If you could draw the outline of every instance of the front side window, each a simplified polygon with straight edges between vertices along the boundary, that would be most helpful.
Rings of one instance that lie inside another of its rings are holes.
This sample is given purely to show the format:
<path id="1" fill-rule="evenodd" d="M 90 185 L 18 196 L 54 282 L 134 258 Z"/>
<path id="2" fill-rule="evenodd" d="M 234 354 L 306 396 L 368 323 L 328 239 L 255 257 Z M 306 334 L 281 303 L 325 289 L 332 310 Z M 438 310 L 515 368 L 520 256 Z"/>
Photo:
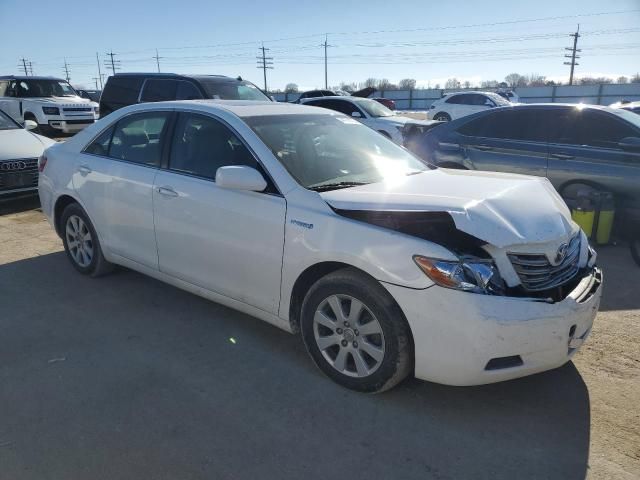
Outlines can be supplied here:
<path id="1" fill-rule="evenodd" d="M 117 159 L 152 166 L 159 166 L 160 162 L 163 137 L 169 113 L 163 112 L 148 112 L 128 116 L 118 121 L 109 147 L 108 156 Z"/>
<path id="2" fill-rule="evenodd" d="M 176 95 L 177 83 L 175 80 L 153 79 L 149 79 L 144 84 L 142 95 L 140 100 L 143 102 L 154 102 L 176 100 Z"/>
<path id="3" fill-rule="evenodd" d="M 451 96 L 445 100 L 445 103 L 452 104 L 462 104 L 466 103 L 465 99 L 465 95 L 453 95 Z"/>
<path id="4" fill-rule="evenodd" d="M 354 100 L 355 105 L 356 105 L 367 113 L 371 117 L 377 118 L 382 117 L 388 117 L 396 115 L 394 112 L 385 106 L 376 101 L 368 99 L 360 99 L 358 100 Z"/>
<path id="5" fill-rule="evenodd" d="M 355 112 L 360 113 L 361 116 L 364 117 L 363 113 L 357 106 L 352 103 L 347 101 L 335 100 L 328 100 L 319 103 L 319 106 L 323 106 L 325 107 L 344 114 L 350 116 Z"/>
<path id="6" fill-rule="evenodd" d="M 115 127 L 113 126 L 105 131 L 96 138 L 84 151 L 86 153 L 103 156 L 107 156 L 108 154 L 111 141 Z"/>
<path id="7" fill-rule="evenodd" d="M 295 179 L 303 187 L 316 190 L 326 190 L 402 178 L 407 175 L 419 173 L 431 167 L 375 131 L 353 119 L 331 114 L 294 114 L 285 115 L 247 117 L 243 119 L 254 131 Z"/>
<path id="8" fill-rule="evenodd" d="M 202 99 L 202 95 L 195 85 L 193 83 L 186 81 L 178 81 L 177 84 L 178 84 L 176 92 L 176 100 L 187 100 Z"/>
<path id="9" fill-rule="evenodd" d="M 231 130 L 221 122 L 205 115 L 186 113 L 180 113 L 175 129 L 168 169 L 196 176 L 214 180 L 218 169 L 223 166 L 245 165 L 258 169 L 258 163 L 247 148 Z"/>
<path id="10" fill-rule="evenodd" d="M 77 93 L 68 82 L 60 80 L 39 79 L 37 80 L 21 80 L 17 82 L 17 86 L 18 96 L 24 98 L 51 97 L 64 97 L 77 96 Z"/>
<path id="11" fill-rule="evenodd" d="M 619 120 L 601 112 L 589 111 L 583 111 L 577 127 L 582 135 L 582 144 L 594 147 L 620 149 L 618 144 L 623 138 L 630 137 L 637 137 L 639 133 L 630 126 Z"/>
<path id="12" fill-rule="evenodd" d="M 540 109 L 524 109 L 520 110 L 509 110 L 497 111 L 466 123 L 456 131 L 466 136 L 525 141 L 546 142 L 547 132 L 546 128 L 549 117 L 553 117 L 553 112 Z"/>

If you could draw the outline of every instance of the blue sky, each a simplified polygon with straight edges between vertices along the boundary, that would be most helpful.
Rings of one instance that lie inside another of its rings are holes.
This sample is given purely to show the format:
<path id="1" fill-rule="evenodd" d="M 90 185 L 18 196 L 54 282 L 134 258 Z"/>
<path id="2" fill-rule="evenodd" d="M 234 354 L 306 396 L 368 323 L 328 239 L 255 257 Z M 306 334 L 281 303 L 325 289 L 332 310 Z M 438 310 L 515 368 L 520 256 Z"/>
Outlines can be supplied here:
<path id="1" fill-rule="evenodd" d="M 328 32 L 329 54 L 329 85 L 362 81 L 369 77 L 386 78 L 394 82 L 406 77 L 418 80 L 419 85 L 434 86 L 450 77 L 477 83 L 483 80 L 502 79 L 511 72 L 526 74 L 536 73 L 557 80 L 566 80 L 569 68 L 563 65 L 563 48 L 570 46 L 572 39 L 568 36 L 579 23 L 583 35 L 578 42 L 582 57 L 576 70 L 576 76 L 632 75 L 640 71 L 640 0 L 525 1 L 513 2 L 485 0 L 481 2 L 406 0 L 402 2 L 330 0 L 321 2 L 283 1 L 258 2 L 202 1 L 67 0 L 63 2 L 48 0 L 0 0 L 0 27 L 4 40 L 0 53 L 0 74 L 17 73 L 19 60 L 23 56 L 32 61 L 34 74 L 62 76 L 65 56 L 69 66 L 72 83 L 91 86 L 97 74 L 96 51 L 102 63 L 109 49 L 115 51 L 123 71 L 156 71 L 155 48 L 159 50 L 161 71 L 241 75 L 262 86 L 262 71 L 256 68 L 256 56 L 262 40 L 274 58 L 274 69 L 268 72 L 269 88 L 282 88 L 291 81 L 306 89 L 324 86 L 324 65 L 322 43 Z"/>

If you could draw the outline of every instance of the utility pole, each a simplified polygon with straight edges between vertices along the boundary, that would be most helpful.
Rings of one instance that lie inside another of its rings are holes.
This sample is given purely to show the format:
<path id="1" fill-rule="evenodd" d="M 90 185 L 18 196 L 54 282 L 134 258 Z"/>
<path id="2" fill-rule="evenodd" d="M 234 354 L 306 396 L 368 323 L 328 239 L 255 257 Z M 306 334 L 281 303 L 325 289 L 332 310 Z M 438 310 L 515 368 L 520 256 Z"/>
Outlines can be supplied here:
<path id="1" fill-rule="evenodd" d="M 65 77 L 68 83 L 69 81 L 70 83 L 70 74 L 66 58 L 64 58 L 64 64 L 63 68 L 65 73 Z"/>
<path id="2" fill-rule="evenodd" d="M 21 58 L 20 60 L 22 64 L 22 68 L 25 75 L 26 76 L 28 76 L 27 60 L 25 58 Z"/>
<path id="3" fill-rule="evenodd" d="M 160 57 L 158 53 L 158 49 L 156 49 L 156 54 L 153 58 L 156 60 L 157 66 L 157 70 L 159 74 L 161 72 L 160 67 L 159 60 L 165 57 Z"/>
<path id="4" fill-rule="evenodd" d="M 102 90 L 103 89 L 102 76 L 100 64 L 99 55 L 97 51 L 96 53 L 96 58 L 98 69 L 98 76 L 100 83 L 100 90 Z M 96 88 L 97 90 L 97 86 L 96 84 Z"/>
<path id="5" fill-rule="evenodd" d="M 27 63 L 30 77 L 31 76 L 33 76 L 33 65 L 32 61 L 28 61 Z"/>
<path id="6" fill-rule="evenodd" d="M 580 65 L 575 61 L 581 57 L 575 55 L 582 50 L 577 49 L 577 44 L 579 36 L 579 23 L 577 29 L 575 33 L 568 35 L 573 38 L 573 47 L 566 47 L 565 50 L 573 52 L 569 55 L 565 54 L 564 56 L 567 58 L 571 58 L 571 62 L 564 62 L 564 65 L 570 65 L 570 70 L 569 85 L 573 85 L 574 69 L 576 65 Z"/>
<path id="7" fill-rule="evenodd" d="M 267 82 L 267 78 L 266 73 L 267 69 L 273 69 L 273 57 L 267 57 L 266 52 L 270 50 L 264 47 L 264 44 L 261 45 L 263 46 L 258 49 L 262 51 L 262 55 L 259 57 L 255 57 L 258 59 L 258 63 L 257 68 L 262 68 L 264 77 L 264 89 L 265 93 L 268 93 Z"/>
<path id="8" fill-rule="evenodd" d="M 325 42 L 320 45 L 325 48 L 324 49 L 324 63 L 325 83 L 325 89 L 328 89 L 328 78 L 327 57 L 327 50 L 329 46 L 328 43 L 328 36 L 329 35 L 325 34 Z"/>
<path id="9" fill-rule="evenodd" d="M 106 61 L 105 63 L 109 69 L 109 63 L 112 70 L 114 76 L 115 75 L 116 69 L 119 68 L 120 61 L 118 60 L 114 60 L 114 57 L 118 55 L 111 51 L 105 54 L 110 57 L 110 61 Z"/>
<path id="10" fill-rule="evenodd" d="M 95 86 L 96 90 L 99 90 L 98 83 L 99 78 L 97 77 L 92 77 L 92 81 L 93 79 L 95 83 Z"/>

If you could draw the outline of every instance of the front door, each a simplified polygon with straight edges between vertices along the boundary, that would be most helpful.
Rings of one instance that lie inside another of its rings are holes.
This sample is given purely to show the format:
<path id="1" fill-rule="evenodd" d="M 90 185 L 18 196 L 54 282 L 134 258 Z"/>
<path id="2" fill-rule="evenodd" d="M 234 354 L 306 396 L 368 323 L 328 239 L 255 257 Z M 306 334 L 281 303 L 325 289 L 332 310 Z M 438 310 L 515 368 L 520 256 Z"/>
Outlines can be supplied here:
<path id="1" fill-rule="evenodd" d="M 215 175 L 219 167 L 231 165 L 248 165 L 258 169 L 262 168 L 244 144 L 230 128 L 215 118 L 201 114 L 181 112 L 177 121 L 167 170 L 159 172 L 155 180 L 154 197 L 154 215 L 160 270 L 167 274 L 274 314 L 279 310 L 280 288 L 286 206 L 285 199 L 271 186 L 264 192 L 254 192 L 226 189 L 216 186 Z"/>

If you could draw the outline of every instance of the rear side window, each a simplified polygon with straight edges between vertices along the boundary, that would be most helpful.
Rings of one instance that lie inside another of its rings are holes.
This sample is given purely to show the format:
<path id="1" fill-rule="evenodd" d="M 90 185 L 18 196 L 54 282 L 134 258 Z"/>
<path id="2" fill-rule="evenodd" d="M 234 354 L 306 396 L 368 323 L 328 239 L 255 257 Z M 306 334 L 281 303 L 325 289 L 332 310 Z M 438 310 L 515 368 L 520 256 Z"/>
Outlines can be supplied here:
<path id="1" fill-rule="evenodd" d="M 109 147 L 108 156 L 117 159 L 152 166 L 160 166 L 161 148 L 169 113 L 165 112 L 150 112 L 127 116 L 116 124 Z"/>
<path id="2" fill-rule="evenodd" d="M 143 81 L 143 77 L 119 77 L 115 76 L 109 78 L 102 94 L 101 101 L 116 102 L 120 104 L 132 104 L 137 103 L 140 90 Z"/>
<path id="3" fill-rule="evenodd" d="M 178 100 L 190 100 L 199 99 L 203 98 L 201 93 L 193 83 L 186 81 L 178 81 L 175 99 Z"/>
<path id="4" fill-rule="evenodd" d="M 467 136 L 502 139 L 525 141 L 538 141 L 542 142 L 546 141 L 547 135 L 547 126 L 549 118 L 553 116 L 553 112 L 540 109 L 507 110 L 495 112 L 469 122 L 464 125 L 457 130 L 460 134 Z"/>
<path id="5" fill-rule="evenodd" d="M 209 179 L 214 180 L 218 168 L 223 166 L 244 165 L 259 168 L 257 161 L 237 136 L 223 123 L 210 117 L 198 114 L 180 113 L 175 130 L 169 164 L 171 170 Z"/>
<path id="6" fill-rule="evenodd" d="M 444 102 L 451 104 L 461 104 L 465 103 L 464 99 L 464 95 L 454 95 L 450 97 Z"/>
<path id="7" fill-rule="evenodd" d="M 175 80 L 155 79 L 148 79 L 144 84 L 140 100 L 143 102 L 154 102 L 176 100 L 176 95 L 177 83 Z"/>
<path id="8" fill-rule="evenodd" d="M 626 137 L 639 136 L 639 132 L 623 121 L 604 113 L 590 110 L 580 110 L 572 108 L 559 114 L 554 118 L 550 120 L 551 142 L 559 144 L 580 145 L 602 148 L 619 149 L 618 142 Z"/>
<path id="9" fill-rule="evenodd" d="M 104 156 L 108 155 L 109 148 L 111 140 L 115 128 L 116 127 L 112 126 L 100 135 L 85 149 L 85 153 Z"/>

